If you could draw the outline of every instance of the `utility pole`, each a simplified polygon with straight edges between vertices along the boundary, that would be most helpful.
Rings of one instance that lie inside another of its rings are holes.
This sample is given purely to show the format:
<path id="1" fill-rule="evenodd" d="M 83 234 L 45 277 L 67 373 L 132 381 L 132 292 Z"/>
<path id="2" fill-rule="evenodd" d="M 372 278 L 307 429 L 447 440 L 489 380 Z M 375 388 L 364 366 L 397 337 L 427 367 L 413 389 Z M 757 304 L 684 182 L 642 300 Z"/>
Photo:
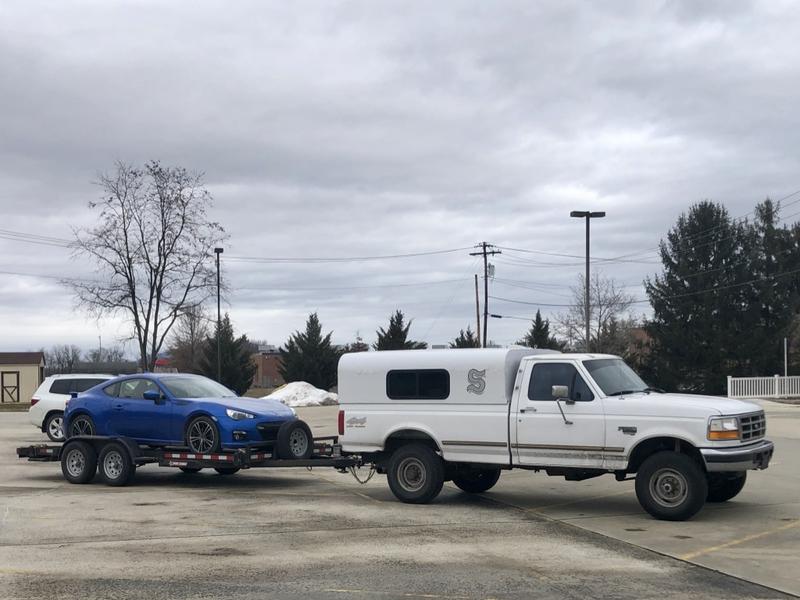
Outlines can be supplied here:
<path id="1" fill-rule="evenodd" d="M 478 345 L 480 348 L 481 344 L 481 331 L 480 308 L 479 297 L 478 276 L 476 273 L 474 277 L 475 285 L 476 316 L 477 326 L 476 333 Z"/>
<path id="2" fill-rule="evenodd" d="M 592 218 L 601 218 L 606 216 L 606 213 L 601 211 L 596 212 L 586 211 L 571 211 L 570 217 L 579 218 L 585 218 L 586 222 L 586 231 L 585 272 L 585 337 L 585 352 L 590 352 L 590 322 L 591 316 L 590 293 L 590 222 Z"/>
<path id="3" fill-rule="evenodd" d="M 221 384 L 221 322 L 220 277 L 220 254 L 223 253 L 223 248 L 218 247 L 213 249 L 216 256 L 216 272 L 217 294 L 217 306 L 218 310 L 217 327 L 217 382 Z"/>
<path id="4" fill-rule="evenodd" d="M 501 251 L 496 249 L 493 245 L 484 241 L 474 246 L 481 249 L 477 252 L 470 253 L 471 256 L 483 256 L 484 272 L 484 311 L 483 332 L 482 347 L 487 348 L 487 343 L 488 307 L 488 256 L 492 255 L 501 254 Z"/>

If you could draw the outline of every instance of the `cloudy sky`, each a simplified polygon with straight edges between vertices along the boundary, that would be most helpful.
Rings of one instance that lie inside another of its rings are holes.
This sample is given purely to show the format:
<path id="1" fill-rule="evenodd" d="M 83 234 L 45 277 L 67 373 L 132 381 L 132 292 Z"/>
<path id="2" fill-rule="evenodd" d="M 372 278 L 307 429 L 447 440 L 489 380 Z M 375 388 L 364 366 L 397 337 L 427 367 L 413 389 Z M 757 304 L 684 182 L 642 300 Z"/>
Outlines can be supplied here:
<path id="1" fill-rule="evenodd" d="M 490 300 L 490 312 L 527 319 L 539 305 L 547 317 L 562 312 L 581 268 L 581 259 L 540 253 L 583 256 L 583 223 L 568 216 L 573 209 L 606 210 L 609 216 L 593 223 L 592 253 L 604 259 L 633 254 L 635 262 L 605 261 L 597 267 L 643 299 L 642 278 L 658 270 L 656 246 L 677 217 L 694 202 L 708 198 L 724 203 L 734 217 L 748 213 L 763 197 L 782 198 L 800 188 L 797 32 L 800 14 L 793 2 L 763 1 L 599 3 L 589 2 L 274 2 L 146 1 L 46 2 L 6 0 L 0 6 L 0 232 L 0 342 L 0 350 L 29 350 L 64 342 L 89 347 L 123 338 L 127 328 L 115 319 L 91 320 L 75 309 L 70 292 L 58 284 L 58 277 L 87 277 L 93 266 L 73 260 L 61 245 L 27 243 L 9 232 L 69 239 L 71 228 L 91 224 L 95 215 L 86 205 L 100 194 L 93 182 L 117 160 L 140 164 L 149 158 L 203 172 L 215 200 L 213 215 L 230 233 L 222 267 L 232 289 L 226 303 L 237 329 L 279 344 L 315 310 L 337 343 L 352 341 L 358 331 L 368 342 L 396 307 L 413 317 L 412 338 L 444 344 L 475 319 L 473 277 L 478 265 L 467 249 L 483 240 L 508 249 L 498 258 L 490 295 L 534 304 Z M 278 263 L 247 258 L 381 256 L 443 250 L 452 252 L 416 257 L 329 263 Z M 527 327 L 523 320 L 491 320 L 489 338 L 506 345 Z"/>

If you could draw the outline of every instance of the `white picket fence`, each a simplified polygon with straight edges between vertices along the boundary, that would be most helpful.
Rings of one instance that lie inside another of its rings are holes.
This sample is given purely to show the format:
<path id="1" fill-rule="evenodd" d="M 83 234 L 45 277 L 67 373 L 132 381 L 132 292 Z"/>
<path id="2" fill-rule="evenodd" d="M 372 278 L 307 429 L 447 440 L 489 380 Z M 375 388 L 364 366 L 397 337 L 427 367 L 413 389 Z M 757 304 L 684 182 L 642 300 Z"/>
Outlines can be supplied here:
<path id="1" fill-rule="evenodd" d="M 794 376 L 784 377 L 776 375 L 772 377 L 727 377 L 727 389 L 729 397 L 742 399 L 763 398 L 777 398 L 800 397 L 800 376 Z"/>

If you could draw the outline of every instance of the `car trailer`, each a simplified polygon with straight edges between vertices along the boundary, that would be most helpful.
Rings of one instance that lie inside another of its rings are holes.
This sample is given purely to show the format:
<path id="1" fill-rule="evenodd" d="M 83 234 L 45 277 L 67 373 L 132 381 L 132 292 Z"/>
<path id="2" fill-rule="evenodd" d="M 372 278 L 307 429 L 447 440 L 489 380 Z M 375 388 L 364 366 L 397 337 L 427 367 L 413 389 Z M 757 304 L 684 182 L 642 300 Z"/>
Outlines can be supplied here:
<path id="1" fill-rule="evenodd" d="M 214 453 L 196 453 L 186 448 L 178 447 L 155 448 L 139 445 L 130 438 L 107 436 L 76 436 L 59 445 L 35 445 L 16 448 L 18 457 L 37 462 L 60 462 L 64 478 L 70 483 L 79 484 L 90 483 L 98 473 L 105 483 L 112 486 L 126 486 L 133 480 L 137 467 L 149 464 L 156 464 L 160 467 L 174 467 L 188 473 L 195 473 L 205 468 L 211 468 L 224 475 L 230 475 L 240 470 L 253 468 L 330 467 L 343 472 L 349 471 L 359 480 L 355 470 L 362 465 L 359 456 L 342 456 L 337 435 L 314 438 L 314 450 L 309 458 L 280 458 L 269 445 L 255 445 L 234 450 L 224 450 Z"/>

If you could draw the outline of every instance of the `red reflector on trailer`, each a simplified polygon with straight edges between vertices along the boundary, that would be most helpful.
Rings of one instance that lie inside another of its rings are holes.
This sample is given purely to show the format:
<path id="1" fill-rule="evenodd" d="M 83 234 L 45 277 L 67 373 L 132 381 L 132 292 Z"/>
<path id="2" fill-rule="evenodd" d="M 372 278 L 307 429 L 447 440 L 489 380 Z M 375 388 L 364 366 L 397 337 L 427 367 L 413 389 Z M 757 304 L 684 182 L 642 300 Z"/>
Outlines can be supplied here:
<path id="1" fill-rule="evenodd" d="M 344 435 L 345 414 L 344 410 L 340 410 L 338 414 L 338 434 L 340 435 Z"/>

